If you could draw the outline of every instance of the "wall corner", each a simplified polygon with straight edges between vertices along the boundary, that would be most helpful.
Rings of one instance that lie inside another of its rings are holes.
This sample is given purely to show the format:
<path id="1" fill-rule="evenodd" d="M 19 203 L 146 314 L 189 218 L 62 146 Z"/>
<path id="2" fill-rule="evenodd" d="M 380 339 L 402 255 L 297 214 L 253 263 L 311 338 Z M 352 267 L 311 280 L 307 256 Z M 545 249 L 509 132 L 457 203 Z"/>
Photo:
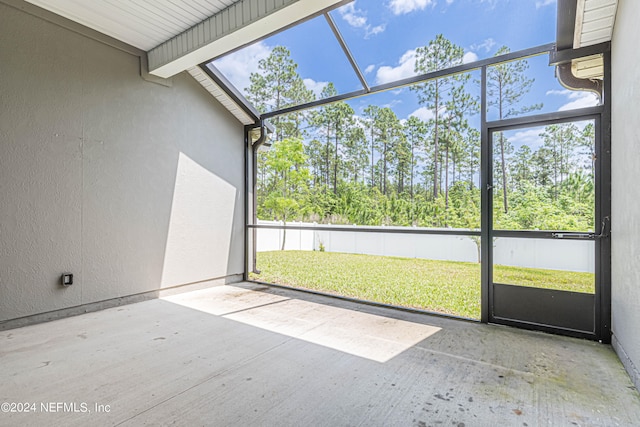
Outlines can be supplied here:
<path id="1" fill-rule="evenodd" d="M 171 77 L 165 78 L 159 77 L 149 73 L 148 61 L 148 57 L 147 53 L 140 54 L 140 75 L 142 79 L 148 82 L 155 83 L 167 87 L 172 87 L 173 81 Z"/>
<path id="2" fill-rule="evenodd" d="M 636 389 L 640 392 L 640 372 L 631 359 L 625 351 L 621 344 L 618 340 L 614 332 L 612 335 L 612 346 L 616 354 L 617 354 Z"/>

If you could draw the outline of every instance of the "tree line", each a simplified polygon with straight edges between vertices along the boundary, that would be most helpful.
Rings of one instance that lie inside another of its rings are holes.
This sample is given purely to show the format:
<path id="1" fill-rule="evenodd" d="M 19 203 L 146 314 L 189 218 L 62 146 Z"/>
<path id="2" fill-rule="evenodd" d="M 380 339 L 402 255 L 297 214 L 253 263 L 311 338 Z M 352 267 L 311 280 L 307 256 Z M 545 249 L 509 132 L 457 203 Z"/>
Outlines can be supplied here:
<path id="1" fill-rule="evenodd" d="M 284 114 L 271 119 L 275 129 L 270 150 L 258 150 L 257 213 L 259 218 L 286 221 L 314 221 L 322 223 L 370 225 L 391 225 L 464 228 L 480 228 L 480 131 L 469 124 L 469 118 L 479 114 L 479 101 L 471 89 L 479 84 L 468 73 L 442 77 L 411 86 L 420 104 L 433 113 L 431 118 L 422 120 L 414 116 L 401 120 L 389 106 L 369 105 L 358 115 L 348 103 L 340 101 L 311 110 Z M 554 229 L 577 230 L 593 229 L 594 130 L 592 123 L 584 126 L 569 123 L 548 126 L 539 131 L 539 146 L 520 145 L 516 150 L 506 133 L 493 134 L 494 172 L 494 213 L 496 227 L 518 229 Z M 262 113 L 316 100 L 315 94 L 306 87 L 288 50 L 280 45 L 258 64 L 258 72 L 251 74 L 246 96 Z M 526 59 L 490 66 L 487 73 L 487 105 L 496 110 L 501 120 L 542 108 L 541 104 L 523 105 L 523 99 L 535 80 L 526 76 L 528 65 Z M 439 34 L 426 45 L 416 50 L 415 72 L 420 74 L 452 67 L 463 63 L 464 50 Z M 328 82 L 319 97 L 326 98 L 338 95 L 334 84 Z M 495 55 L 509 53 L 508 47 L 502 47 Z"/>

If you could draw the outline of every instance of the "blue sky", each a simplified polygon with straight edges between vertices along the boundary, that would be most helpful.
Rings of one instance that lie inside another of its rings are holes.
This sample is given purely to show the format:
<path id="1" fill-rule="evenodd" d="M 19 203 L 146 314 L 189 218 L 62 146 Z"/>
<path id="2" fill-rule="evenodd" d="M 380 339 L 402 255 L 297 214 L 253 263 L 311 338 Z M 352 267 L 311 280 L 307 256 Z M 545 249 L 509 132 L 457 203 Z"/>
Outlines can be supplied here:
<path id="1" fill-rule="evenodd" d="M 464 49 L 466 62 L 493 56 L 501 46 L 506 45 L 513 51 L 553 42 L 556 34 L 556 0 L 357 0 L 331 12 L 332 16 L 366 78 L 369 85 L 373 86 L 414 75 L 413 67 L 415 48 L 425 45 L 439 33 Z M 250 72 L 257 71 L 257 61 L 267 57 L 275 46 L 282 45 L 288 48 L 306 85 L 318 95 L 327 82 L 333 82 L 340 94 L 362 89 L 360 83 L 334 37 L 325 19 L 320 16 L 213 62 L 242 93 L 248 85 Z M 527 104 L 543 102 L 544 106 L 540 113 L 596 105 L 597 101 L 592 94 L 567 91 L 559 85 L 546 55 L 529 59 L 529 76 L 535 79 L 534 86 L 523 102 Z M 399 118 L 405 119 L 412 115 L 427 119 L 432 113 L 417 102 L 415 94 L 406 88 L 351 100 L 349 103 L 359 116 L 367 105 L 374 104 L 391 107 Z M 479 79 L 479 72 L 475 72 L 471 80 Z M 489 119 L 496 119 L 489 111 Z"/>

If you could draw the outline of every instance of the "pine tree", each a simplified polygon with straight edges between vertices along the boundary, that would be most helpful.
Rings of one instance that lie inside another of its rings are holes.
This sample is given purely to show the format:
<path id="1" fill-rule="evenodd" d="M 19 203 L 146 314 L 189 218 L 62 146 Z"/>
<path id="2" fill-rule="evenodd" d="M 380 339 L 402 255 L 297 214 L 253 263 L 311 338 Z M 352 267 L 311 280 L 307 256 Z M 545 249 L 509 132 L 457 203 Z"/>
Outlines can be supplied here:
<path id="1" fill-rule="evenodd" d="M 384 195 L 388 195 L 388 182 L 389 166 L 392 159 L 392 150 L 397 141 L 400 134 L 400 124 L 399 120 L 393 111 L 388 107 L 380 108 L 374 123 L 374 127 L 378 130 L 379 144 L 381 151 L 380 167 L 381 177 L 381 190 Z"/>
<path id="2" fill-rule="evenodd" d="M 519 60 L 503 63 L 487 68 L 487 102 L 489 108 L 497 108 L 500 120 L 543 108 L 541 104 L 534 104 L 527 106 L 520 105 L 522 99 L 529 91 L 535 79 L 526 77 L 526 72 L 529 67 L 527 60 Z M 507 164 L 505 144 L 505 137 L 501 131 L 498 136 L 500 151 L 500 162 L 503 197 L 503 211 L 508 214 L 507 185 Z M 494 56 L 498 56 L 509 53 L 510 49 L 506 46 L 502 46 Z"/>
<path id="3" fill-rule="evenodd" d="M 380 107 L 373 105 L 369 105 L 364 110 L 364 119 L 366 126 L 366 133 L 369 140 L 370 154 L 370 188 L 372 189 L 376 186 L 375 171 L 375 153 L 378 148 L 378 130 L 375 125 L 377 119 L 380 111 Z"/>
<path id="4" fill-rule="evenodd" d="M 326 176 L 327 185 L 331 179 L 332 181 L 334 194 L 337 194 L 338 184 L 338 172 L 340 160 L 340 147 L 342 140 L 345 136 L 348 129 L 352 127 L 354 123 L 353 115 L 355 111 L 345 102 L 341 101 L 321 107 L 310 115 L 310 122 L 322 130 L 326 142 L 325 159 L 325 163 L 327 175 L 332 168 L 332 177 Z M 321 94 L 321 98 L 326 98 L 337 95 L 337 91 L 332 83 L 328 83 L 323 90 Z M 333 160 L 330 159 L 330 145 L 333 145 Z M 333 168 L 329 167 L 332 162 Z"/>
<path id="5" fill-rule="evenodd" d="M 360 179 L 364 180 L 368 159 L 367 154 L 367 144 L 365 133 L 365 129 L 358 124 L 360 123 L 356 123 L 345 130 L 345 140 L 344 144 L 345 148 L 345 153 L 344 153 L 346 169 L 345 174 L 345 178 L 348 178 L 348 174 L 353 175 L 353 183 L 357 184 Z"/>
<path id="6" fill-rule="evenodd" d="M 297 71 L 297 64 L 291 59 L 289 50 L 282 46 L 278 46 L 273 49 L 268 57 L 259 61 L 258 66 L 259 71 L 250 75 L 251 86 L 245 89 L 247 97 L 260 112 L 266 112 L 279 110 L 286 107 L 315 99 L 312 91 L 307 89 Z M 299 124 L 300 118 L 299 114 L 277 116 L 273 120 L 276 130 L 276 139 L 280 140 L 286 137 L 297 137 L 300 132 Z"/>
<path id="7" fill-rule="evenodd" d="M 428 81 L 411 87 L 418 95 L 419 102 L 427 106 L 434 114 L 433 150 L 433 199 L 437 198 L 441 188 L 439 178 L 440 173 L 439 166 L 441 129 L 446 102 L 449 92 L 463 79 L 469 75 L 454 75 Z M 448 68 L 462 64 L 464 52 L 463 48 L 454 44 L 440 34 L 426 46 L 416 48 L 415 72 L 422 74 Z"/>
<path id="8" fill-rule="evenodd" d="M 421 120 L 414 116 L 410 116 L 404 125 L 404 131 L 405 137 L 410 147 L 410 194 L 411 200 L 413 203 L 414 195 L 414 187 L 415 171 L 419 158 L 417 150 L 423 145 L 426 133 L 426 124 Z"/>

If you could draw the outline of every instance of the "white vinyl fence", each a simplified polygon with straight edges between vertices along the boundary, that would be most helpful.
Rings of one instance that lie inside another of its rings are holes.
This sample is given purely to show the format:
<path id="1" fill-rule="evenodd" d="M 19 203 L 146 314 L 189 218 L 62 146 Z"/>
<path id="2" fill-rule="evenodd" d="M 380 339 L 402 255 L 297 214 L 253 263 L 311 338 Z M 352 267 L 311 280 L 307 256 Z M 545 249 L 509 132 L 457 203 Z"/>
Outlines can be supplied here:
<path id="1" fill-rule="evenodd" d="M 347 231 L 357 226 L 333 226 L 346 231 L 304 230 L 286 230 L 285 250 L 303 250 L 308 251 L 325 249 L 323 251 L 440 260 L 478 262 L 478 247 L 472 237 L 423 234 L 360 232 Z M 516 238 L 496 238 L 494 242 L 494 263 L 500 265 L 585 272 L 594 272 L 595 246 L 594 241 Z M 281 250 L 284 233 L 283 229 L 257 229 L 257 252 Z M 258 220 L 259 225 L 282 225 L 282 222 Z M 286 224 L 290 226 L 314 226 L 318 224 L 294 222 Z M 378 228 L 386 230 L 405 227 L 368 227 L 366 228 Z"/>

